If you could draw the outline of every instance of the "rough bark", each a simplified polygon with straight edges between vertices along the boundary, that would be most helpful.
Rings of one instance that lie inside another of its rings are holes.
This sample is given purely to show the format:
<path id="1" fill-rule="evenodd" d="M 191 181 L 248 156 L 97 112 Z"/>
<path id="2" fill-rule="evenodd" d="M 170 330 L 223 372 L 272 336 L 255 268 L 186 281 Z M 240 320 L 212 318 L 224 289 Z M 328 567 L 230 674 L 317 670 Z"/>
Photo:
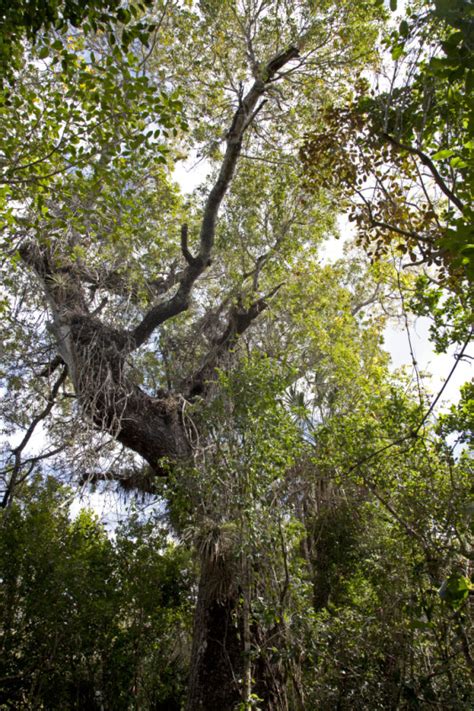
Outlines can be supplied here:
<path id="1" fill-rule="evenodd" d="M 186 711 L 233 711 L 242 700 L 244 666 L 242 617 L 239 608 L 239 592 L 236 586 L 233 560 L 224 555 L 212 560 L 203 555 L 194 625 L 190 675 Z"/>
<path id="2" fill-rule="evenodd" d="M 285 667 L 281 660 L 276 661 L 262 654 L 257 658 L 253 672 L 253 676 L 255 681 L 254 692 L 258 697 L 264 701 L 264 705 L 265 711 L 288 711 L 289 708 L 287 694 L 287 675 Z M 261 639 L 264 646 L 266 640 Z"/>
<path id="3" fill-rule="evenodd" d="M 67 335 L 64 339 L 62 356 L 68 364 L 76 392 L 83 411 L 93 422 L 98 429 L 109 432 L 123 445 L 141 455 L 157 473 L 162 473 L 160 462 L 163 458 L 175 461 L 191 455 L 182 417 L 182 401 L 179 395 L 168 393 L 158 397 L 152 397 L 135 384 L 128 373 L 126 363 L 126 342 L 121 335 L 89 317 L 77 317 L 69 320 Z"/>

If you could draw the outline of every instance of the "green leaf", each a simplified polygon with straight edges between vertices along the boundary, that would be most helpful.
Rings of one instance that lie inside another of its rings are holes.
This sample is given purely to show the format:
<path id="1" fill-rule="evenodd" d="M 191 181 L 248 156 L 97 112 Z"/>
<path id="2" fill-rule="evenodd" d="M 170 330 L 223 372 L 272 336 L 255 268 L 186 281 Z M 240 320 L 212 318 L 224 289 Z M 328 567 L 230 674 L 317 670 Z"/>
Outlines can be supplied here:
<path id="1" fill-rule="evenodd" d="M 404 45 L 402 44 L 398 44 L 392 49 L 391 56 L 394 61 L 398 60 L 403 54 L 404 50 Z"/>
<path id="2" fill-rule="evenodd" d="M 450 163 L 451 167 L 455 168 L 459 168 L 459 169 L 468 167 L 467 166 L 467 164 L 461 157 L 457 156 L 456 156 L 451 159 Z"/>
<path id="3" fill-rule="evenodd" d="M 405 38 L 408 37 L 409 32 L 409 28 L 408 23 L 404 19 L 400 24 L 399 28 L 399 32 L 401 36 Z"/>
<path id="4" fill-rule="evenodd" d="M 410 624 L 410 628 L 416 630 L 421 630 L 425 631 L 430 630 L 433 628 L 433 624 L 429 622 L 421 620 L 413 620 Z"/>
<path id="5" fill-rule="evenodd" d="M 448 149 L 444 149 L 437 152 L 431 156 L 431 159 L 436 161 L 438 160 L 442 160 L 450 157 L 454 154 L 454 150 Z"/>
<path id="6" fill-rule="evenodd" d="M 444 581 L 438 592 L 439 596 L 451 607 L 456 608 L 460 606 L 467 598 L 471 589 L 473 588 L 468 578 L 459 574 L 453 574 L 445 581 Z"/>

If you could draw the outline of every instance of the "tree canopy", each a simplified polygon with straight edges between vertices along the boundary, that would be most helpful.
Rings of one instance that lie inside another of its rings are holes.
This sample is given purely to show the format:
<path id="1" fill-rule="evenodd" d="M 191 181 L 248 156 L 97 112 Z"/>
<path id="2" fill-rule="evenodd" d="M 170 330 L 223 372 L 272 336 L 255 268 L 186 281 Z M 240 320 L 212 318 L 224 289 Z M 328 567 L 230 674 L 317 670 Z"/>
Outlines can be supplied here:
<path id="1" fill-rule="evenodd" d="M 472 582 L 472 468 L 467 449 L 472 429 L 472 387 L 468 383 L 449 411 L 435 418 L 442 392 L 429 396 L 412 348 L 413 372 L 392 372 L 382 338 L 387 323 L 397 319 L 407 326 L 415 313 L 432 317 L 435 348 L 457 347 L 457 363 L 466 356 L 472 329 L 472 106 L 472 8 L 468 2 L 417 1 L 397 20 L 378 0 L 227 0 L 65 3 L 24 1 L 1 9 L 1 96 L 0 203 L 2 207 L 2 346 L 0 419 L 3 431 L 1 550 L 2 663 L 0 701 L 1 708 L 247 710 L 468 708 L 472 702 L 473 653 L 469 634 Z M 91 512 L 68 515 L 71 490 L 108 486 L 141 496 L 143 507 L 110 536 Z M 356 224 L 358 246 L 348 246 L 342 259 L 329 263 L 321 258 L 323 242 L 337 238 L 343 212 Z M 204 179 L 192 193 L 176 182 L 176 167 L 202 164 Z"/>

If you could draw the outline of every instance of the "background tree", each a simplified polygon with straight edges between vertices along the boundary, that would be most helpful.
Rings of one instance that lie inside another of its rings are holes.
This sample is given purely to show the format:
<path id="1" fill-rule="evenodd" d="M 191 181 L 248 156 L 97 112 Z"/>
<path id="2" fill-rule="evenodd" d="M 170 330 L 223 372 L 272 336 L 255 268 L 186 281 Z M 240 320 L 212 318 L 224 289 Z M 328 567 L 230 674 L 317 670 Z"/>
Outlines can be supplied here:
<path id="1" fill-rule="evenodd" d="M 407 15 L 384 41 L 392 58 L 376 77 L 376 86 L 370 90 L 368 82 L 361 81 L 350 104 L 331 108 L 327 115 L 327 130 L 309 137 L 303 154 L 311 181 L 311 162 L 320 158 L 333 169 L 326 174 L 326 181 L 342 187 L 353 200 L 352 219 L 357 221 L 361 240 L 375 256 L 384 253 L 393 241 L 416 262 L 441 264 L 454 278 L 453 284 L 464 276 L 472 280 L 471 252 L 472 152 L 472 110 L 469 99 L 472 70 L 470 65 L 473 26 L 471 5 L 463 1 L 448 3 L 440 2 L 420 2 L 408 7 Z M 315 172 L 315 185 L 321 185 Z M 329 151 L 331 143 L 336 150 Z"/>
<path id="2" fill-rule="evenodd" d="M 302 153 L 306 182 L 316 190 L 332 186 L 345 201 L 351 221 L 355 222 L 359 241 L 374 259 L 396 252 L 404 269 L 414 270 L 416 285 L 406 292 L 406 299 L 415 313 L 433 318 L 432 334 L 438 351 L 445 351 L 450 343 L 464 343 L 470 336 L 473 304 L 472 231 L 473 164 L 472 150 L 473 118 L 471 106 L 473 22 L 471 3 L 462 1 L 451 3 L 429 1 L 409 4 L 402 22 L 384 39 L 385 50 L 392 58 L 384 62 L 371 83 L 362 79 L 349 101 L 344 97 L 327 109 L 325 126 L 309 133 Z M 321 165 L 326 169 L 321 180 Z"/>
<path id="3" fill-rule="evenodd" d="M 145 524 L 133 518 L 117 532 L 113 543 L 92 513 L 84 511 L 72 522 L 67 514 L 71 494 L 49 479 L 46 485 L 36 484 L 24 490 L 25 495 L 19 504 L 13 504 L 3 519 L 0 532 L 2 593 L 0 599 L 2 614 L 2 656 L 0 703 L 3 708 L 20 707 L 128 709 L 131 703 L 146 708 L 179 709 L 189 648 L 188 633 L 190 614 L 188 591 L 192 573 L 187 552 L 166 540 L 166 531 L 152 520 Z"/>

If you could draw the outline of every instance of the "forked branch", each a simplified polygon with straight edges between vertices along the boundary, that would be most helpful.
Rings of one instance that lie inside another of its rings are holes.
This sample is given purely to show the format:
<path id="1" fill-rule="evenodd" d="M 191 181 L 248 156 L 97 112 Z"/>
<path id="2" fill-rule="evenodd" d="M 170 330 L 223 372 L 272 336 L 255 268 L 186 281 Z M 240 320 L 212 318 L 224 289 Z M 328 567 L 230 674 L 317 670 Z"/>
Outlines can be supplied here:
<path id="1" fill-rule="evenodd" d="M 204 358 L 201 366 L 183 385 L 182 389 L 187 399 L 204 394 L 209 384 L 215 377 L 216 369 L 222 359 L 235 345 L 239 337 L 249 328 L 252 323 L 269 305 L 269 301 L 284 284 L 279 284 L 272 291 L 245 307 L 239 302 L 230 309 L 227 324 L 222 334 L 216 338 L 210 350 Z"/>
<path id="2" fill-rule="evenodd" d="M 187 227 L 183 226 L 181 234 L 181 247 L 187 266 L 181 276 L 178 289 L 171 298 L 152 307 L 146 314 L 139 325 L 129 333 L 130 350 L 134 350 L 143 344 L 162 323 L 188 309 L 190 295 L 195 282 L 210 264 L 215 237 L 216 225 L 220 205 L 230 185 L 241 150 L 245 132 L 251 124 L 262 105 L 261 101 L 269 83 L 274 79 L 281 68 L 300 55 L 297 47 L 291 47 L 274 56 L 267 64 L 248 92 L 241 100 L 234 114 L 230 128 L 226 136 L 226 149 L 217 178 L 205 203 L 199 236 L 199 253 L 194 258 L 188 248 L 187 235 Z"/>

